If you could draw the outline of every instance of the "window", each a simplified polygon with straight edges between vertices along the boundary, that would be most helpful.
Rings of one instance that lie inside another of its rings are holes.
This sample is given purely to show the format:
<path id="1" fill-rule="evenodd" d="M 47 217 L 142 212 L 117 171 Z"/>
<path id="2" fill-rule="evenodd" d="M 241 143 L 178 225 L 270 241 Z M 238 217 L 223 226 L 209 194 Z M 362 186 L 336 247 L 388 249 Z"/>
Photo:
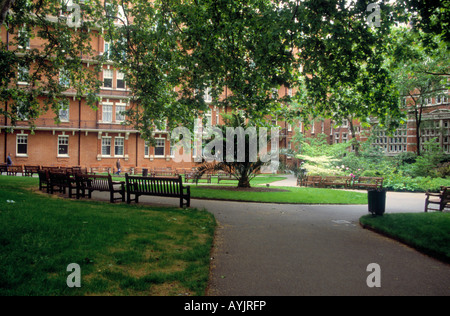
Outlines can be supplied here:
<path id="1" fill-rule="evenodd" d="M 207 88 L 204 93 L 204 94 L 203 98 L 205 102 L 212 102 L 211 89 L 212 88 Z"/>
<path id="2" fill-rule="evenodd" d="M 17 135 L 16 141 L 17 145 L 16 152 L 17 150 L 17 155 L 26 156 L 27 154 L 28 139 L 28 135 Z"/>
<path id="3" fill-rule="evenodd" d="M 347 133 L 343 133 L 342 136 L 342 140 L 344 143 L 347 142 L 348 138 L 348 134 Z"/>
<path id="4" fill-rule="evenodd" d="M 18 69 L 18 81 L 22 83 L 28 83 L 29 77 L 29 68 L 26 66 L 19 66 Z"/>
<path id="5" fill-rule="evenodd" d="M 155 156 L 164 156 L 165 154 L 165 139 L 156 139 L 155 152 Z"/>
<path id="6" fill-rule="evenodd" d="M 28 120 L 29 115 L 29 111 L 25 103 L 21 101 L 18 101 L 16 111 L 18 120 L 24 121 Z"/>
<path id="7" fill-rule="evenodd" d="M 69 72 L 63 69 L 63 70 L 60 71 L 59 80 L 60 85 L 67 87 L 70 86 L 70 81 Z"/>
<path id="8" fill-rule="evenodd" d="M 102 156 L 110 156 L 111 154 L 111 138 L 109 137 L 102 137 Z"/>
<path id="9" fill-rule="evenodd" d="M 124 105 L 119 104 L 117 105 L 116 106 L 116 120 L 117 122 L 121 122 L 125 121 L 125 114 L 126 106 Z"/>
<path id="10" fill-rule="evenodd" d="M 102 121 L 105 122 L 112 122 L 112 113 L 113 105 L 111 104 L 103 104 L 102 109 Z"/>
<path id="11" fill-rule="evenodd" d="M 25 26 L 21 28 L 18 33 L 18 47 L 24 49 L 29 49 L 30 47 L 30 39 Z"/>
<path id="12" fill-rule="evenodd" d="M 174 145 L 171 141 L 170 146 L 170 156 L 173 157 L 175 156 L 175 152 L 176 148 L 175 143 Z"/>
<path id="13" fill-rule="evenodd" d="M 113 75 L 113 71 L 110 69 L 104 69 L 103 72 L 103 87 L 106 88 L 112 88 Z"/>
<path id="14" fill-rule="evenodd" d="M 341 127 L 348 127 L 348 120 L 346 119 L 344 119 Z"/>
<path id="15" fill-rule="evenodd" d="M 206 126 L 205 126 L 207 129 L 212 127 L 212 110 L 210 110 L 205 114 L 206 118 Z"/>
<path id="16" fill-rule="evenodd" d="M 58 156 L 68 156 L 69 138 L 70 137 L 66 136 L 62 135 L 64 136 L 58 136 Z"/>
<path id="17" fill-rule="evenodd" d="M 144 150 L 144 157 L 149 157 L 149 155 L 150 143 L 147 141 L 145 141 Z"/>
<path id="18" fill-rule="evenodd" d="M 124 154 L 124 138 L 122 137 L 116 137 L 115 139 L 114 146 L 115 152 L 115 156 L 123 156 Z"/>
<path id="19" fill-rule="evenodd" d="M 69 120 L 69 105 L 61 104 L 61 107 L 59 111 L 59 119 L 63 122 L 68 122 Z"/>
<path id="20" fill-rule="evenodd" d="M 117 80 L 116 88 L 119 89 L 125 89 L 125 87 L 124 74 L 120 72 L 117 72 L 117 76 L 116 80 Z"/>
<path id="21" fill-rule="evenodd" d="M 106 58 L 107 59 L 109 60 L 110 58 L 110 52 L 111 46 L 110 42 L 106 42 L 105 40 L 104 45 L 104 50 L 103 54 Z"/>

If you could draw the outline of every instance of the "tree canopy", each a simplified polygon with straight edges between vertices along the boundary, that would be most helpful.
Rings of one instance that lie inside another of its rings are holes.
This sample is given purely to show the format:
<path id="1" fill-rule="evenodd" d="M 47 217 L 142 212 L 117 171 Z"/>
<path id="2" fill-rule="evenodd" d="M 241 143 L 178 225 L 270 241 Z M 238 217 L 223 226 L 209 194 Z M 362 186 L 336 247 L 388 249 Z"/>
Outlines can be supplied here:
<path id="1" fill-rule="evenodd" d="M 399 107 L 389 74 L 383 66 L 383 52 L 386 46 L 386 38 L 395 22 L 408 19 L 403 6 L 364 0 L 353 1 L 335 0 L 247 0 L 239 1 L 217 0 L 107 0 L 71 1 L 80 7 L 80 23 L 74 26 L 61 18 L 52 19 L 47 16 L 59 16 L 68 8 L 58 0 L 44 0 L 35 2 L 15 0 L 5 20 L 5 26 L 11 35 L 9 43 L 2 43 L 0 61 L 5 70 L 1 76 L 1 102 L 13 102 L 1 111 L 14 123 L 18 113 L 24 113 L 31 121 L 50 107 L 56 112 L 60 107 L 68 86 L 57 79 L 62 69 L 77 97 L 87 97 L 91 104 L 97 99 L 100 85 L 96 76 L 106 58 L 94 55 L 89 38 L 92 29 L 98 30 L 113 46 L 110 57 L 113 66 L 124 71 L 132 106 L 128 112 L 128 121 L 143 133 L 145 138 L 151 139 L 153 129 L 168 121 L 170 127 L 193 124 L 193 119 L 210 107 L 203 97 L 211 95 L 213 105 L 244 111 L 245 116 L 257 124 L 263 125 L 267 116 L 282 117 L 286 120 L 313 115 L 342 117 L 352 112 L 360 119 L 373 115 L 383 118 L 400 114 Z M 23 49 L 19 42 L 25 38 L 43 38 L 43 49 Z M 279 87 L 295 88 L 299 93 L 292 96 L 279 97 Z M 46 94 L 46 107 L 40 109 L 38 97 Z M 19 84 L 20 69 L 28 82 L 26 86 Z M 357 101 L 341 102 L 346 95 L 357 97 Z M 94 60 L 90 67 L 86 67 L 86 59 Z M 378 23 L 369 23 L 373 17 Z M 11 36 L 19 33 L 27 36 Z"/>

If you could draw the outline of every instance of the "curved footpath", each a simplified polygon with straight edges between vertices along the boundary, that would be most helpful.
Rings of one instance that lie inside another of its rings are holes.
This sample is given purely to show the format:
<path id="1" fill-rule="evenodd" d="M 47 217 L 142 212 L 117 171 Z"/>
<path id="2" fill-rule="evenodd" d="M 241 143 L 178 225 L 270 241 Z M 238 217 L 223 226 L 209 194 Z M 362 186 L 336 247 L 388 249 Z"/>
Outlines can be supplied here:
<path id="1" fill-rule="evenodd" d="M 212 264 L 210 283 L 207 296 L 251 296 L 356 295 L 423 295 L 446 296 L 450 295 L 450 265 L 427 256 L 398 242 L 363 228 L 359 225 L 359 217 L 368 214 L 367 206 L 361 205 L 349 206 L 327 205 L 287 205 L 198 200 L 192 199 L 191 206 L 200 209 L 204 208 L 214 214 L 218 223 L 216 238 L 211 260 Z M 401 212 L 423 212 L 425 194 L 403 193 L 387 193 L 386 213 Z M 373 263 L 379 264 L 381 287 L 369 287 L 366 280 L 371 278 L 373 270 L 368 270 L 368 266 Z M 142 203 L 162 204 L 176 206 L 179 200 L 173 199 L 141 197 Z M 293 184 L 291 179 L 286 179 L 283 185 Z M 272 185 L 282 185 L 281 181 Z"/>

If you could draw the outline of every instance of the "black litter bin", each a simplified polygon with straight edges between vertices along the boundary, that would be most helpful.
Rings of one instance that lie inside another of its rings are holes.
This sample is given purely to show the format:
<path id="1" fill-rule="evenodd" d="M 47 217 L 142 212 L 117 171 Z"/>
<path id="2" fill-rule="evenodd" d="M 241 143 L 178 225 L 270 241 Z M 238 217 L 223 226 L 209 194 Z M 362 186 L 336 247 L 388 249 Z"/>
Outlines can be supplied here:
<path id="1" fill-rule="evenodd" d="M 143 177 L 147 177 L 148 175 L 148 169 L 142 169 L 142 175 Z"/>
<path id="2" fill-rule="evenodd" d="M 374 189 L 372 190 L 368 190 L 368 204 L 369 212 L 373 214 L 374 215 L 383 215 L 385 211 L 386 201 L 386 190 L 378 190 Z"/>

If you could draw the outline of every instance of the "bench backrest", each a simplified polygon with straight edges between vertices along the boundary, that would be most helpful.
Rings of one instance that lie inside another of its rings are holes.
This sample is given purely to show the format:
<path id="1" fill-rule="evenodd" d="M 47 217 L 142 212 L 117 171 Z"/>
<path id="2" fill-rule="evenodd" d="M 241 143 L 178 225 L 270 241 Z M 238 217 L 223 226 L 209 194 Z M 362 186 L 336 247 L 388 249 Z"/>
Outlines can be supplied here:
<path id="1" fill-rule="evenodd" d="M 175 177 L 140 177 L 130 176 L 127 174 L 125 174 L 127 190 L 131 192 L 136 192 L 146 194 L 150 194 L 169 196 L 180 196 L 182 193 L 182 180 L 181 176 Z"/>
<path id="2" fill-rule="evenodd" d="M 82 185 L 87 187 L 88 189 L 101 190 L 106 191 L 110 190 L 111 185 L 112 181 L 111 175 L 91 175 L 78 173 L 76 176 L 78 180 L 78 181 L 82 182 Z"/>
<path id="3" fill-rule="evenodd" d="M 447 202 L 450 201 L 450 187 L 443 187 L 442 190 L 442 198 L 443 202 Z"/>
<path id="4" fill-rule="evenodd" d="M 26 171 L 32 172 L 30 171 L 37 172 L 39 169 L 40 171 L 40 166 L 29 166 L 25 165 L 24 168 L 25 172 Z"/>
<path id="5" fill-rule="evenodd" d="M 350 176 L 327 176 L 323 179 L 328 180 L 349 180 L 353 178 Z"/>
<path id="6" fill-rule="evenodd" d="M 49 175 L 47 170 L 38 170 L 39 181 L 40 180 L 42 182 L 47 182 L 49 179 Z"/>
<path id="7" fill-rule="evenodd" d="M 379 177 L 359 177 L 358 180 L 358 182 L 363 183 L 382 183 L 384 179 L 385 178 Z"/>

